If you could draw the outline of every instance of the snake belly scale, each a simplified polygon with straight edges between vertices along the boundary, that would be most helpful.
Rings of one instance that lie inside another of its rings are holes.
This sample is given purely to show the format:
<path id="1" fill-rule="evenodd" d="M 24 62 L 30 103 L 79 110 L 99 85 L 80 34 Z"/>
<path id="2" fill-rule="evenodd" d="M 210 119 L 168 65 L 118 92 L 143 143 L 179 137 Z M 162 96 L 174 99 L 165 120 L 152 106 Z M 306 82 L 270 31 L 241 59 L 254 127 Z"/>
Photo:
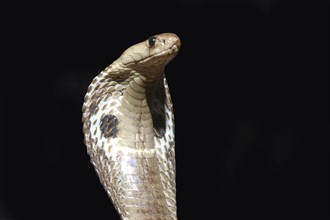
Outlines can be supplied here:
<path id="1" fill-rule="evenodd" d="M 164 33 L 153 36 L 142 42 L 132 46 L 125 50 L 121 56 L 94 78 L 87 91 L 82 109 L 83 113 L 83 131 L 88 154 L 99 178 L 108 195 L 111 199 L 122 220 L 149 219 L 177 219 L 175 170 L 174 131 L 174 122 L 173 107 L 167 82 L 164 73 L 165 67 L 177 54 L 181 45 L 180 39 L 173 33 Z"/>

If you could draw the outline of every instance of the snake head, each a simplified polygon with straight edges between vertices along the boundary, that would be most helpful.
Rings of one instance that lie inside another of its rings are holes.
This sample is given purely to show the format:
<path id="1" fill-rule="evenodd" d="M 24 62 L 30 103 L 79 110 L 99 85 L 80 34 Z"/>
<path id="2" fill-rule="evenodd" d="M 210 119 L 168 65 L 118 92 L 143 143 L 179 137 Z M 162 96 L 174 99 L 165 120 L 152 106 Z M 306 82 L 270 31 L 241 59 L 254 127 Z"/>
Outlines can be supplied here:
<path id="1" fill-rule="evenodd" d="M 150 37 L 144 41 L 134 45 L 125 50 L 121 56 L 120 56 L 119 60 L 124 66 L 135 70 L 139 72 L 149 73 L 152 72 L 158 72 L 162 71 L 169 62 L 175 57 L 178 52 L 181 45 L 181 42 L 178 36 L 172 33 L 162 33 L 164 34 L 155 35 Z M 138 71 L 142 69 L 144 71 Z"/>

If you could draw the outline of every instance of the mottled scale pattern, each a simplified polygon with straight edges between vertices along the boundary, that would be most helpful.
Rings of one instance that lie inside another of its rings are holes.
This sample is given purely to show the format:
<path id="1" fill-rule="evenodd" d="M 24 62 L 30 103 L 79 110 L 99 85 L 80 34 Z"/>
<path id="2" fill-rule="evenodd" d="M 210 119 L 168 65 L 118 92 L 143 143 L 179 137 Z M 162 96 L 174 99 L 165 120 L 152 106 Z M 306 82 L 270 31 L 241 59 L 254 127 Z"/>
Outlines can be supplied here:
<path id="1" fill-rule="evenodd" d="M 175 158 L 174 119 L 173 108 L 168 85 L 164 73 L 165 66 L 176 54 L 181 43 L 176 35 L 167 33 L 154 36 L 157 40 L 155 45 L 148 45 L 151 41 L 142 42 L 126 50 L 119 58 L 93 79 L 86 93 L 82 111 L 83 130 L 88 153 L 92 163 L 101 182 L 112 201 L 122 220 L 145 219 L 177 219 L 175 171 Z"/>

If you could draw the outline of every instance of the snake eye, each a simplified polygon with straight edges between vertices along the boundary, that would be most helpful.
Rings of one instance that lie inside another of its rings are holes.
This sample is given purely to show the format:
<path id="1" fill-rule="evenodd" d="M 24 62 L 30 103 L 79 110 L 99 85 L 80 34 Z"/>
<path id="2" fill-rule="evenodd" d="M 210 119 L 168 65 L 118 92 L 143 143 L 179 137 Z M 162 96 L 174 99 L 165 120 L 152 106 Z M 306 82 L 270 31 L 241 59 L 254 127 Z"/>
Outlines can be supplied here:
<path id="1" fill-rule="evenodd" d="M 154 46 L 156 41 L 156 37 L 154 36 L 150 36 L 152 37 L 149 37 L 148 41 L 149 47 L 153 47 Z"/>

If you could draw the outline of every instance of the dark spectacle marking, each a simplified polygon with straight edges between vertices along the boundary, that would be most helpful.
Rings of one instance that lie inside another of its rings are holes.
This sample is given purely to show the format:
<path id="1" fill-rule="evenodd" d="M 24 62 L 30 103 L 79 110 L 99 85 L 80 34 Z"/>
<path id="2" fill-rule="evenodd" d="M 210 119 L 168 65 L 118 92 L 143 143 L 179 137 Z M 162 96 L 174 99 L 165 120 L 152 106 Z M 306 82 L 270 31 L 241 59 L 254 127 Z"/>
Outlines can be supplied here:
<path id="1" fill-rule="evenodd" d="M 118 120 L 116 116 L 114 115 L 107 115 L 103 117 L 100 122 L 100 128 L 105 138 L 111 137 L 115 138 L 118 132 L 117 126 L 118 124 Z"/>
<path id="2" fill-rule="evenodd" d="M 155 136 L 160 137 L 164 137 L 165 132 L 166 128 L 165 104 L 165 97 L 166 99 L 164 83 L 162 79 L 158 80 L 154 86 L 147 89 L 146 94 L 147 101 L 149 106 L 152 118 Z"/>
<path id="3" fill-rule="evenodd" d="M 155 113 L 156 114 L 152 114 L 153 123 L 155 134 L 158 137 L 163 137 L 165 133 L 165 125 L 166 121 L 164 115 Z"/>

